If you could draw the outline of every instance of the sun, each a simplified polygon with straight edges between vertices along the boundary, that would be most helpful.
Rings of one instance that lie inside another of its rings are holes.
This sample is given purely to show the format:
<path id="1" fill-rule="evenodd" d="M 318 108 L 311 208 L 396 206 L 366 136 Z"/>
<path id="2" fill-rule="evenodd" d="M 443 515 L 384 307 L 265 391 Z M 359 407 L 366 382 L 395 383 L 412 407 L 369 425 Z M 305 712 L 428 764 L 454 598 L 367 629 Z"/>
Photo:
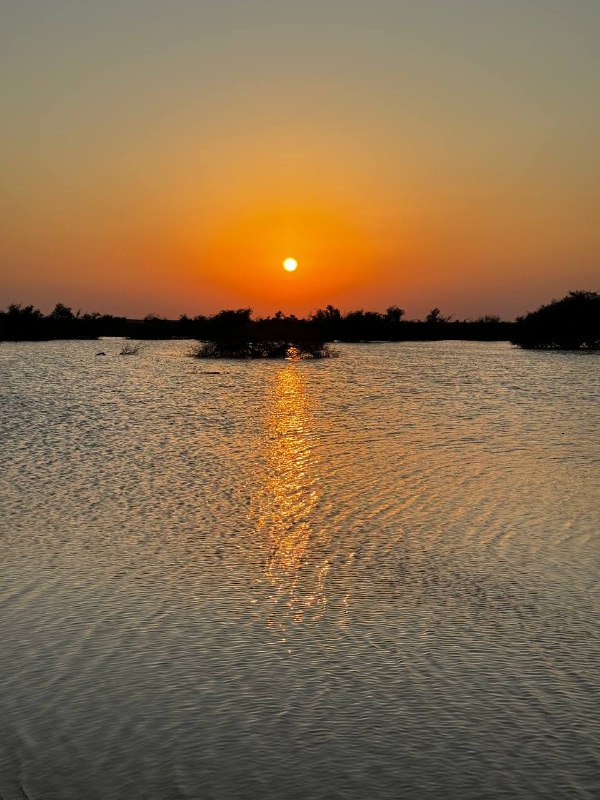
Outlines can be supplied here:
<path id="1" fill-rule="evenodd" d="M 296 259 L 289 257 L 283 261 L 283 267 L 286 271 L 291 272 L 295 271 L 298 267 L 298 263 Z"/>

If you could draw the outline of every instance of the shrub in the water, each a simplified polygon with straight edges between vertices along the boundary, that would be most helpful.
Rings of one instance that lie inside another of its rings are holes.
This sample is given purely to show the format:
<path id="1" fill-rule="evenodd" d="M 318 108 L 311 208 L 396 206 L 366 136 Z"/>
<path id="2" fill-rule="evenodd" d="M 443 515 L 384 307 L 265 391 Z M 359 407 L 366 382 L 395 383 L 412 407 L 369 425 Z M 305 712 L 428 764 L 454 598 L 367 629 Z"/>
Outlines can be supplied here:
<path id="1" fill-rule="evenodd" d="M 246 359 L 289 359 L 293 360 L 327 358 L 336 354 L 322 342 L 304 342 L 268 341 L 226 340 L 212 340 L 201 343 L 194 355 L 199 358 Z"/>

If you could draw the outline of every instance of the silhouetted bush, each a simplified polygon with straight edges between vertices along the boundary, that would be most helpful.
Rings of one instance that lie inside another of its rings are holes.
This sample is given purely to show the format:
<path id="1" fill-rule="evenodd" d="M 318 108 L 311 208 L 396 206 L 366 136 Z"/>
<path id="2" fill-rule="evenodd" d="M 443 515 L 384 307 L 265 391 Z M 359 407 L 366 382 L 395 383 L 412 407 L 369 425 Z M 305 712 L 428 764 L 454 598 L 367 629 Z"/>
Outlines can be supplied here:
<path id="1" fill-rule="evenodd" d="M 532 349 L 563 349 L 567 350 L 600 349 L 600 293 L 579 290 L 570 292 L 563 298 L 541 306 L 537 310 L 518 318 L 511 342 L 523 348 Z"/>
<path id="2" fill-rule="evenodd" d="M 282 359 L 289 358 L 293 360 L 327 358 L 336 354 L 323 343 L 311 342 L 301 342 L 291 343 L 287 341 L 250 341 L 225 339 L 202 342 L 199 348 L 193 355 L 198 358 L 243 359 Z"/>

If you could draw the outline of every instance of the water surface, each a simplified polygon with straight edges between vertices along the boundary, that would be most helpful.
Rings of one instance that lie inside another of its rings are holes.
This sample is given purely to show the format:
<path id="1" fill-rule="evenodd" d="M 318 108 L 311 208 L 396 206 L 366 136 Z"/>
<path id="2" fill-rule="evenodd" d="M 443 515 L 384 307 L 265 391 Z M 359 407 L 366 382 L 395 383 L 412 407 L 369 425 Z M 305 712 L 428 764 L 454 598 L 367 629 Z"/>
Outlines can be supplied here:
<path id="1" fill-rule="evenodd" d="M 340 346 L 341 358 L 311 363 L 201 362 L 185 357 L 189 342 L 146 343 L 138 356 L 118 357 L 123 342 L 106 340 L 100 358 L 98 342 L 5 343 L 0 346 L 0 432 L 2 448 L 0 538 L 0 796 L 5 800 L 232 798 L 298 799 L 595 798 L 600 790 L 597 672 L 600 655 L 598 632 L 598 357 L 593 355 L 517 351 L 506 344 L 445 342 Z"/>

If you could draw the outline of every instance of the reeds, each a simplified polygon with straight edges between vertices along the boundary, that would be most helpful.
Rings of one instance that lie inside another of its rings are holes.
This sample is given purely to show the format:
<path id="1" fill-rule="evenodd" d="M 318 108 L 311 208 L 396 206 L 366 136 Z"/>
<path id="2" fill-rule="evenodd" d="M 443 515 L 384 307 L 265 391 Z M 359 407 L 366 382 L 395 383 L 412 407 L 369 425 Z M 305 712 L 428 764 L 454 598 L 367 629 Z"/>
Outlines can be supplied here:
<path id="1" fill-rule="evenodd" d="M 124 356 L 129 356 L 136 355 L 140 352 L 141 346 L 139 343 L 127 343 L 120 351 L 119 355 Z"/>

